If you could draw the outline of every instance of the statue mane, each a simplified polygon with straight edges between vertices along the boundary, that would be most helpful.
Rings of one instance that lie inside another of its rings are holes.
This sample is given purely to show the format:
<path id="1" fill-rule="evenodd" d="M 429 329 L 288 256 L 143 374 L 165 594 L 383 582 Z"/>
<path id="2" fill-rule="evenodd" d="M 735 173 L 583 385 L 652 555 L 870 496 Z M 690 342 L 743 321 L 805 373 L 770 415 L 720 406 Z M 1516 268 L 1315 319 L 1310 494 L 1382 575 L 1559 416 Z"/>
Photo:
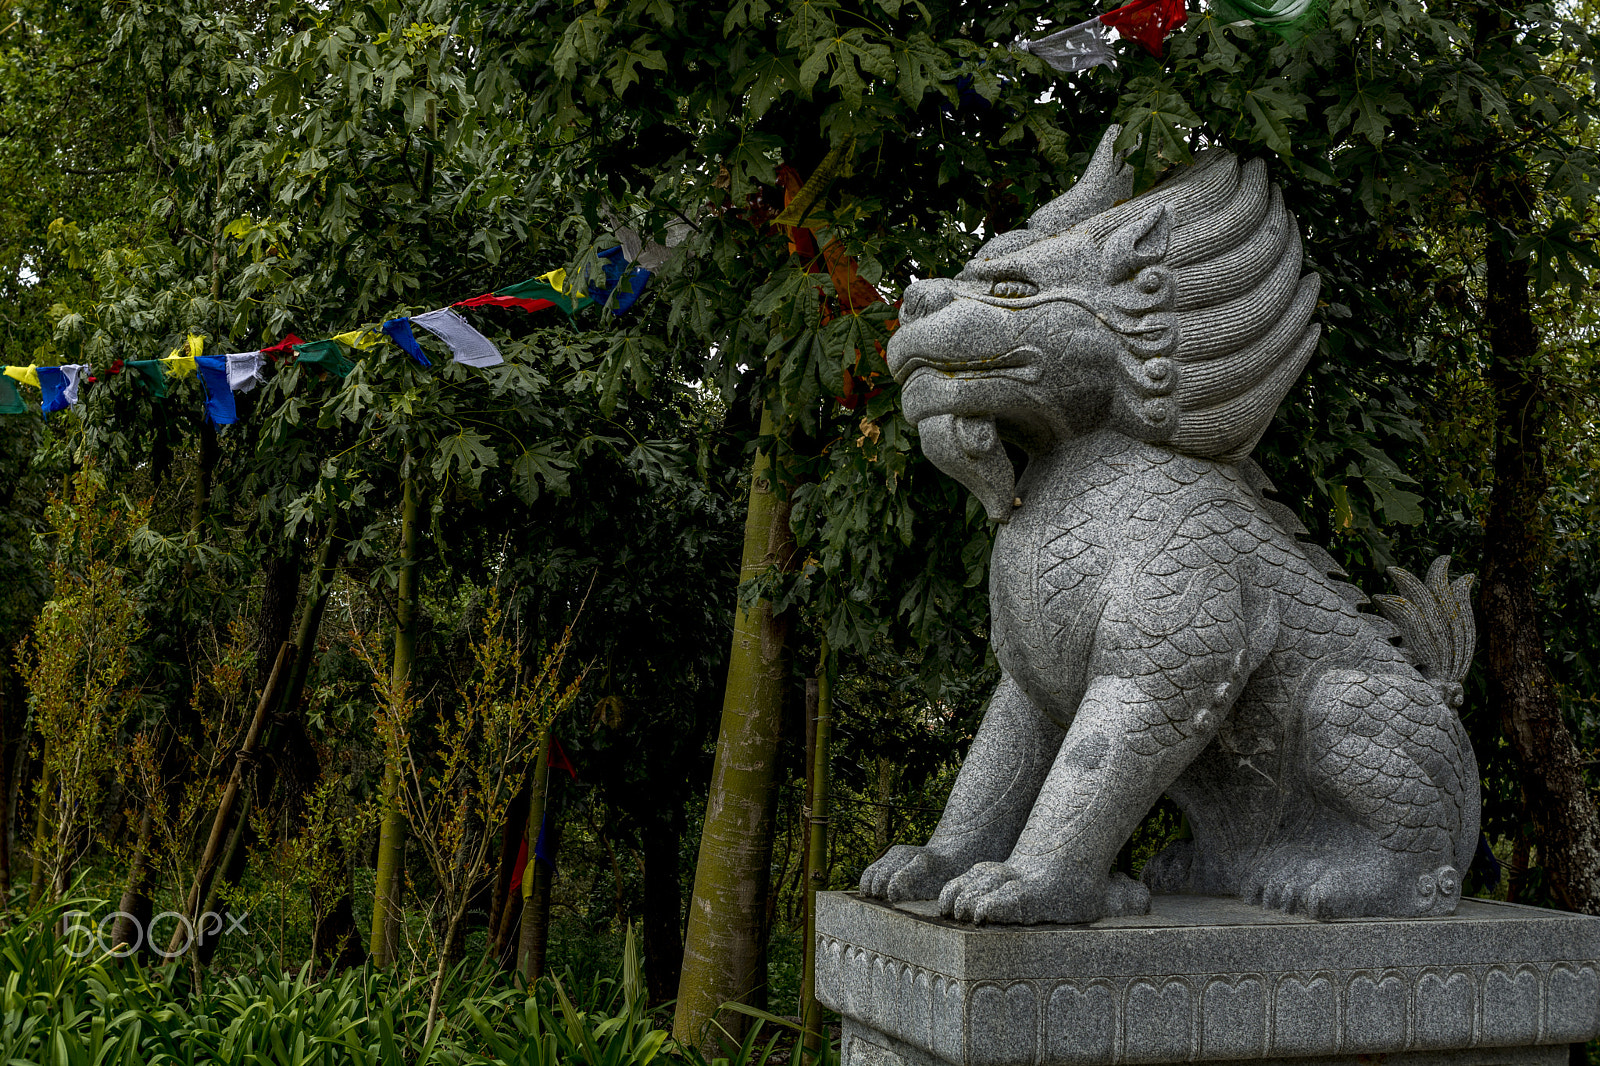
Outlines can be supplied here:
<path id="1" fill-rule="evenodd" d="M 1231 462 L 1247 457 L 1316 347 L 1320 329 L 1312 319 L 1321 285 L 1317 274 L 1301 276 L 1302 248 L 1298 227 L 1259 159 L 1242 164 L 1232 153 L 1215 148 L 1201 152 L 1195 163 L 1131 199 L 1131 171 L 1112 150 L 1119 128 L 1109 129 L 1084 175 L 1069 191 L 1035 212 L 1024 229 L 999 237 L 984 250 L 991 255 L 1012 253 L 1044 237 L 1086 237 L 1106 258 L 1136 267 L 1128 282 L 1107 285 L 1092 300 L 1097 317 L 1120 336 L 1132 359 L 1125 361 L 1124 406 L 1132 412 L 1135 435 L 1194 455 Z M 1139 256 L 1134 249 L 1112 248 L 1141 218 L 1147 222 L 1135 230 L 1165 229 L 1165 250 Z"/>

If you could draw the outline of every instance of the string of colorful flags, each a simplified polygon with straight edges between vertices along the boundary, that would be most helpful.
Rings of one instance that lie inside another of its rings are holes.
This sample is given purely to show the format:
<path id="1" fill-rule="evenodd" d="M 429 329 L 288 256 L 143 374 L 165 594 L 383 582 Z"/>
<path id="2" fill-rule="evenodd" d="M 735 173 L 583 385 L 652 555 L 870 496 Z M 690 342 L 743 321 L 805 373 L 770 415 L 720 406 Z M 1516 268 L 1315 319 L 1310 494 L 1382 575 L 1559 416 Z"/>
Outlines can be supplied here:
<path id="1" fill-rule="evenodd" d="M 1019 41 L 1016 47 L 1039 57 L 1060 73 L 1071 73 L 1103 65 L 1115 68 L 1116 59 L 1109 32 L 1115 29 L 1120 37 L 1134 41 L 1159 59 L 1164 40 L 1187 22 L 1186 0 L 1135 0 L 1042 38 Z M 1309 30 L 1326 11 L 1326 0 L 1210 0 L 1211 9 L 1223 22 L 1249 21 L 1285 38 Z"/>
<path id="2" fill-rule="evenodd" d="M 636 302 L 653 273 L 672 253 L 683 231 L 667 246 L 644 242 L 627 227 L 615 227 L 622 244 L 598 253 L 600 277 L 580 290 L 563 268 L 417 316 L 391 318 L 375 329 L 364 328 L 307 343 L 291 333 L 276 344 L 252 352 L 205 355 L 203 337 L 189 335 L 184 344 L 162 359 L 115 360 L 104 373 L 134 372 L 153 397 L 165 397 L 168 380 L 198 375 L 204 389 L 206 417 L 220 426 L 238 421 L 235 393 L 247 393 L 266 381 L 264 367 L 292 354 L 296 362 L 344 378 L 356 367 L 353 357 L 391 343 L 423 367 L 433 365 L 413 332 L 416 326 L 436 337 L 461 364 L 484 369 L 504 362 L 496 345 L 467 321 L 456 308 L 505 307 L 534 312 L 557 306 L 569 316 L 588 306 L 610 304 L 614 315 L 624 315 Z M 1160 57 L 1165 39 L 1187 22 L 1186 0 L 1134 0 L 1122 6 L 1038 39 L 1016 43 L 1063 74 L 1116 63 L 1110 30 Z M 99 380 L 87 364 L 0 366 L 0 414 L 25 414 L 32 410 L 17 390 L 18 383 L 40 389 L 44 415 L 79 404 L 84 387 Z M 1308 30 L 1326 11 L 1326 0 L 1209 0 L 1214 13 L 1228 21 L 1248 20 L 1284 37 Z M 785 212 L 776 221 L 794 228 L 849 152 L 849 142 L 836 147 L 804 188 L 795 179 L 787 183 Z M 810 260 L 832 272 L 846 268 L 842 246 L 835 240 L 820 256 L 812 246 Z M 841 298 L 852 309 L 858 301 L 853 290 L 863 284 L 849 268 Z M 877 298 L 875 290 L 859 294 L 862 304 Z M 803 228 L 790 231 L 810 236 Z"/>
<path id="3" fill-rule="evenodd" d="M 204 390 L 204 413 L 213 424 L 228 425 L 238 421 L 235 393 L 247 393 L 266 381 L 266 367 L 292 355 L 297 365 L 318 369 L 342 379 L 354 370 L 358 356 L 391 343 L 423 367 L 433 365 L 413 331 L 418 327 L 437 338 L 457 362 L 480 369 L 505 362 L 497 346 L 455 309 L 498 306 L 533 312 L 556 306 L 570 316 L 590 305 L 607 306 L 620 317 L 634 306 L 654 272 L 676 249 L 642 240 L 633 230 L 618 226 L 617 235 L 625 243 L 597 253 L 599 272 L 592 283 L 574 281 L 563 268 L 417 316 L 391 318 L 376 328 L 363 328 L 308 342 L 291 333 L 276 344 L 250 352 L 206 355 L 204 338 L 191 334 L 167 356 L 154 359 L 114 360 L 103 374 L 133 373 L 153 398 L 166 397 L 169 381 L 198 376 Z M 88 364 L 45 365 L 0 366 L 0 414 L 25 414 L 37 409 L 23 400 L 18 383 L 41 390 L 38 410 L 47 415 L 79 404 L 85 387 L 100 380 Z"/>

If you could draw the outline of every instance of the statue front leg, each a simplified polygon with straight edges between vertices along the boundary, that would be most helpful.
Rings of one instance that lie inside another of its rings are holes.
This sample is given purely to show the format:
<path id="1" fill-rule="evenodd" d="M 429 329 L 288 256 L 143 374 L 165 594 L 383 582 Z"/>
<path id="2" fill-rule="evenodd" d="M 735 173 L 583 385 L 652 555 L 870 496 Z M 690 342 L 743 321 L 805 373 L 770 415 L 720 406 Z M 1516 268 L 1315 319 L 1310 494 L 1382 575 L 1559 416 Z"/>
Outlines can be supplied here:
<path id="1" fill-rule="evenodd" d="M 896 845 L 863 873 L 859 886 L 863 894 L 895 901 L 936 898 L 947 881 L 978 863 L 1009 855 L 1027 821 L 1061 743 L 1063 731 L 1033 704 L 1008 675 L 997 687 L 962 766 L 938 826 L 925 846 Z"/>
<path id="2" fill-rule="evenodd" d="M 1134 679 L 1103 675 L 1092 681 L 1025 826 L 1007 859 L 977 863 L 970 871 L 946 884 L 939 900 L 942 913 L 959 920 L 1028 924 L 1088 922 L 1110 915 L 1143 913 L 1148 910 L 1149 890 L 1123 876 L 1107 876 L 1117 853 L 1158 797 L 1214 737 L 1238 689 L 1226 680 L 1178 691 L 1167 699 L 1154 699 Z"/>

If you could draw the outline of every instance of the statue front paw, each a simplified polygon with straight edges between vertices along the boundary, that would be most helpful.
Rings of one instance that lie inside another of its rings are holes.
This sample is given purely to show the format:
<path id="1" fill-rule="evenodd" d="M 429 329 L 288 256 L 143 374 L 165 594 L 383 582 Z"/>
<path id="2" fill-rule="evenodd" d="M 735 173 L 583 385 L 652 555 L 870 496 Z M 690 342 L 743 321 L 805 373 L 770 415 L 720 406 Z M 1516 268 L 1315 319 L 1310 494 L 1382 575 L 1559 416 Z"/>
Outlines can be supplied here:
<path id="1" fill-rule="evenodd" d="M 1054 923 L 1068 924 L 1094 921 L 1104 917 L 1148 913 L 1150 896 L 1148 888 L 1119 873 L 1090 882 L 1030 870 L 1016 863 L 983 862 L 946 884 L 940 896 L 940 911 L 945 917 L 977 923 L 1031 924 Z"/>
<path id="2" fill-rule="evenodd" d="M 947 855 L 931 847 L 896 845 L 862 873 L 859 887 L 863 895 L 897 902 L 935 898 L 948 881 L 968 866 L 966 862 Z"/>

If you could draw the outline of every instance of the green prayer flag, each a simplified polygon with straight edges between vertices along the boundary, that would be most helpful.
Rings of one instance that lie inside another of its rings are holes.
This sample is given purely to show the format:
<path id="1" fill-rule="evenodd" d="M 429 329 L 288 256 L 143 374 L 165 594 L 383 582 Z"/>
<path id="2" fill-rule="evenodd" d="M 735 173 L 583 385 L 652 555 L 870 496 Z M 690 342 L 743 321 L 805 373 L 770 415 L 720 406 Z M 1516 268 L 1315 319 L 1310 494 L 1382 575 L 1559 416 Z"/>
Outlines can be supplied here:
<path id="1" fill-rule="evenodd" d="M 587 297 L 568 292 L 550 283 L 555 271 L 545 275 L 514 284 L 495 291 L 494 296 L 525 300 L 541 300 L 548 301 L 570 315 L 594 301 Z M 559 275 L 564 281 L 564 270 Z"/>
<path id="2" fill-rule="evenodd" d="M 355 367 L 348 357 L 347 350 L 338 340 L 326 339 L 293 346 L 298 364 L 317 367 L 341 378 L 346 377 Z"/>
<path id="3" fill-rule="evenodd" d="M 0 414 L 25 414 L 29 412 L 29 407 L 22 399 L 11 379 L 0 375 Z"/>
<path id="4" fill-rule="evenodd" d="M 145 360 L 126 360 L 123 367 L 137 371 L 137 380 L 146 387 L 153 397 L 157 399 L 164 398 L 167 394 L 167 367 L 164 361 L 159 359 L 149 359 Z"/>
<path id="5" fill-rule="evenodd" d="M 1211 0 L 1211 7 L 1217 18 L 1224 22 L 1248 20 L 1282 37 L 1288 38 L 1309 32 L 1326 17 L 1327 0 Z"/>

